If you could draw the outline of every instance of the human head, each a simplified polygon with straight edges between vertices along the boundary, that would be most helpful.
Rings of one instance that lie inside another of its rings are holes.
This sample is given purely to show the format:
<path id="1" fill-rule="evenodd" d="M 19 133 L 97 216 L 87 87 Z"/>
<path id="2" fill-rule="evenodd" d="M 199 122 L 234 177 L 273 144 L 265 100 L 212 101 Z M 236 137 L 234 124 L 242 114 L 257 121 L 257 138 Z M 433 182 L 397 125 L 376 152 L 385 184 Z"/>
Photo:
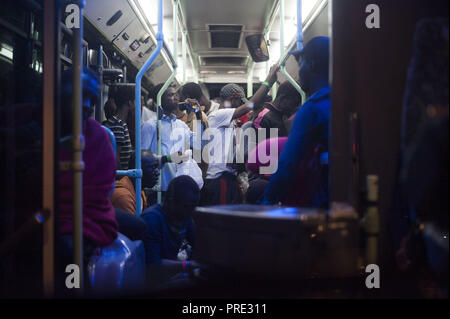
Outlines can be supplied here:
<path id="1" fill-rule="evenodd" d="M 159 176 L 158 163 L 157 157 L 154 154 L 154 153 L 148 150 L 142 150 L 141 153 L 141 167 L 143 176 L 142 177 L 142 188 L 153 188 L 157 184 Z M 135 153 L 133 152 L 129 162 L 129 169 L 135 169 Z"/>
<path id="2" fill-rule="evenodd" d="M 198 185 L 190 176 L 183 175 L 173 179 L 170 183 L 166 192 L 163 204 L 164 213 L 168 216 L 171 225 L 177 228 L 182 228 L 185 224 L 193 215 L 195 208 L 199 204 L 200 191 Z"/>
<path id="3" fill-rule="evenodd" d="M 157 157 L 150 151 L 146 150 L 141 152 L 141 166 L 143 175 L 142 178 L 142 186 L 145 188 L 153 188 L 157 184 L 159 176 L 158 163 Z"/>
<path id="4" fill-rule="evenodd" d="M 135 105 L 135 84 L 129 83 L 116 83 L 109 88 L 109 98 L 114 100 L 117 108 L 117 112 L 125 113 L 125 117 L 128 113 L 128 112 L 133 110 Z"/>
<path id="5" fill-rule="evenodd" d="M 185 101 L 186 98 L 195 99 L 200 102 L 200 104 L 204 105 L 207 102 L 205 97 L 200 86 L 196 83 L 192 82 L 184 84 L 180 90 L 181 99 Z"/>
<path id="6" fill-rule="evenodd" d="M 99 79 L 97 74 L 91 70 L 87 69 L 84 69 L 81 74 L 82 86 L 82 104 L 83 120 L 87 120 L 91 116 L 98 101 L 98 97 L 101 88 Z M 61 128 L 61 136 L 66 136 L 71 134 L 72 128 L 72 117 L 73 79 L 73 69 L 69 69 L 62 72 L 61 76 L 62 90 L 61 98 L 62 106 L 62 120 L 65 124 Z"/>
<path id="7" fill-rule="evenodd" d="M 292 115 L 295 110 L 302 102 L 302 96 L 289 81 L 285 81 L 279 86 L 274 104 L 276 106 L 287 116 Z"/>
<path id="8" fill-rule="evenodd" d="M 171 113 L 175 111 L 178 107 L 178 104 L 180 101 L 179 95 L 176 90 L 173 86 L 169 86 L 163 94 L 161 98 L 161 106 L 163 110 L 167 113 Z M 161 90 L 164 85 L 164 83 L 160 83 L 153 88 L 152 93 L 155 96 L 152 96 L 156 99 L 153 101 L 156 101 L 158 92 Z"/>
<path id="9" fill-rule="evenodd" d="M 329 38 L 321 36 L 322 37 L 316 37 L 310 40 L 301 51 L 293 52 L 299 64 L 299 79 L 300 85 L 305 92 L 310 96 L 318 87 L 318 86 L 324 83 L 328 83 L 329 75 Z"/>
<path id="10" fill-rule="evenodd" d="M 113 116 L 116 115 L 117 111 L 117 107 L 115 103 L 114 99 L 108 99 L 104 106 L 105 117 L 108 119 L 109 119 Z"/>
<path id="11" fill-rule="evenodd" d="M 245 93 L 242 87 L 236 84 L 227 84 L 221 89 L 220 94 L 221 100 L 222 98 L 223 106 L 226 108 L 236 108 L 244 104 L 249 101 L 245 98 Z"/>

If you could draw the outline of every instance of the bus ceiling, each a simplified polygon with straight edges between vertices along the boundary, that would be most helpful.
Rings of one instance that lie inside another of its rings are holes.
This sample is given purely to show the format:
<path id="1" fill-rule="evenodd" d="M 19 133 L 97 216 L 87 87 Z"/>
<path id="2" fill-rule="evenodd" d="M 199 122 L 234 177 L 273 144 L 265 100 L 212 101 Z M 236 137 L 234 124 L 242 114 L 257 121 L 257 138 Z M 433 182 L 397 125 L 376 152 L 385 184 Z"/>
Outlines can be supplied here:
<path id="1" fill-rule="evenodd" d="M 154 84 L 166 81 L 173 73 L 172 62 L 176 60 L 178 68 L 175 80 L 178 84 L 192 81 L 209 83 L 246 82 L 249 71 L 253 74 L 253 82 L 259 82 L 266 77 L 269 65 L 279 62 L 281 56 L 280 43 L 280 0 L 207 0 L 180 0 L 177 15 L 179 25 L 177 37 L 178 47 L 177 57 L 172 57 L 173 40 L 173 0 L 163 0 L 164 16 L 163 25 L 165 48 L 160 56 L 152 65 L 145 76 Z M 140 69 L 156 47 L 157 17 L 157 0 L 97 0 L 95 1 L 86 1 L 84 16 L 107 41 L 111 42 L 117 51 L 128 58 L 129 62 L 138 70 Z M 285 9 L 284 20 L 284 34 L 285 52 L 297 45 L 297 0 L 283 0 Z M 270 61 L 255 64 L 249 54 L 245 40 L 247 35 L 264 34 L 269 44 Z M 328 0 L 301 0 L 303 28 L 308 26 L 313 18 L 326 8 Z M 292 67 L 293 63 L 288 61 L 287 66 L 288 72 Z M 328 31 L 328 24 L 320 29 Z"/>

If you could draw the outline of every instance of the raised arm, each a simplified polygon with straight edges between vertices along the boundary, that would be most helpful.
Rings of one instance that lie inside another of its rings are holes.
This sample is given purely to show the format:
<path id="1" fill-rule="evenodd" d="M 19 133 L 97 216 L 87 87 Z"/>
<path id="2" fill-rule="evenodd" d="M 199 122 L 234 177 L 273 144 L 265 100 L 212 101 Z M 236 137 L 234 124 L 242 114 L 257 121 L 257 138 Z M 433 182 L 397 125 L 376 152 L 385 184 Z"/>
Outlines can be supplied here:
<path id="1" fill-rule="evenodd" d="M 233 117 L 234 120 L 243 116 L 253 109 L 255 104 L 260 104 L 264 99 L 267 94 L 277 79 L 277 74 L 280 68 L 278 64 L 272 66 L 266 80 L 260 87 L 254 95 L 248 102 L 243 105 L 236 108 Z"/>

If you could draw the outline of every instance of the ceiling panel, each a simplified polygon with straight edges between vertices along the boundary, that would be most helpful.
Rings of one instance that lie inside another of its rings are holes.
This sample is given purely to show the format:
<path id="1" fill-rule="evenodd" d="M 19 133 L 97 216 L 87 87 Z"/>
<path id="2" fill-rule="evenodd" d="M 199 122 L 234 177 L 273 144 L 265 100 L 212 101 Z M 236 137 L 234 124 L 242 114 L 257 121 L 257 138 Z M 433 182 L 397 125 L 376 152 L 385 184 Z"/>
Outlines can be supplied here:
<path id="1" fill-rule="evenodd" d="M 190 40 L 195 58 L 199 63 L 202 57 L 210 57 L 214 56 L 225 57 L 247 57 L 248 53 L 245 41 L 245 36 L 262 32 L 267 21 L 275 0 L 206 0 L 190 0 L 180 2 L 186 22 Z M 209 28 L 210 25 L 239 25 L 243 26 L 242 34 L 239 40 L 238 48 L 212 48 L 211 43 Z M 200 69 L 203 69 L 200 62 Z M 239 66 L 244 69 L 246 66 Z"/>

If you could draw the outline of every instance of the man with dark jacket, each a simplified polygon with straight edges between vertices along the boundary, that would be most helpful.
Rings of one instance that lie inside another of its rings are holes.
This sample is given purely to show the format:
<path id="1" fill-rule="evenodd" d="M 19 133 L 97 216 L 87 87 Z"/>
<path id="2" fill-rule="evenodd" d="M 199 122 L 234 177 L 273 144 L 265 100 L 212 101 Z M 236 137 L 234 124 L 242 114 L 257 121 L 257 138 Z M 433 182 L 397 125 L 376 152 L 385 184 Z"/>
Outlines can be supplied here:
<path id="1" fill-rule="evenodd" d="M 144 241 L 147 261 L 152 271 L 152 280 L 165 281 L 180 273 L 187 273 L 192 266 L 190 260 L 191 256 L 190 251 L 194 244 L 194 223 L 192 218 L 195 208 L 199 204 L 200 191 L 196 182 L 189 176 L 184 175 L 174 178 L 170 183 L 162 205 L 155 205 L 147 209 L 142 215 L 148 229 L 147 235 Z"/>
<path id="2" fill-rule="evenodd" d="M 316 37 L 306 44 L 302 51 L 294 52 L 299 62 L 299 79 L 300 85 L 309 98 L 297 112 L 288 140 L 279 158 L 278 170 L 271 178 L 270 183 L 265 193 L 264 204 L 286 203 L 292 189 L 298 189 L 298 183 L 301 183 L 305 193 L 312 193 L 305 198 L 298 205 L 322 206 L 327 204 L 327 185 L 321 181 L 316 187 L 304 180 L 299 180 L 299 172 L 303 176 L 310 176 L 310 172 L 303 171 L 306 163 L 310 160 L 319 146 L 328 151 L 328 145 L 330 110 L 329 61 L 329 37 Z M 297 198 L 301 198 L 303 194 L 294 194 Z"/>

